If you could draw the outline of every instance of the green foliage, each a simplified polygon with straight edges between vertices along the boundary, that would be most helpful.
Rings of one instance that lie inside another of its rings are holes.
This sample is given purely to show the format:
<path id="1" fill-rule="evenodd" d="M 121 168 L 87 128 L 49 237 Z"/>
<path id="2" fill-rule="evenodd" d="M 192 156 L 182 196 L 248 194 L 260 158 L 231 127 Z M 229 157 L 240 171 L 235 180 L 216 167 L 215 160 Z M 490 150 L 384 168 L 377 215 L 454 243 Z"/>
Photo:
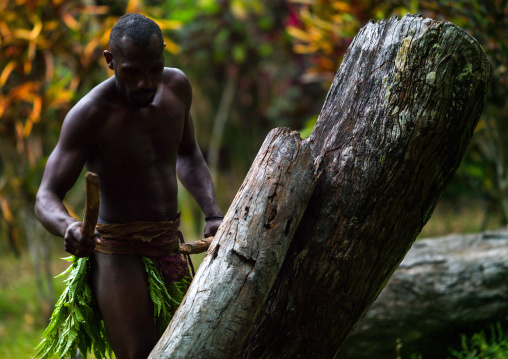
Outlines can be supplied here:
<path id="1" fill-rule="evenodd" d="M 313 116 L 306 121 L 304 127 L 299 131 L 302 138 L 308 138 L 310 135 L 313 129 L 316 124 L 318 117 L 319 116 Z"/>
<path id="2" fill-rule="evenodd" d="M 97 78 L 97 73 L 104 71 L 97 65 L 101 55 L 95 50 L 102 45 L 102 35 L 110 21 L 104 15 L 107 8 L 99 6 L 87 6 L 76 0 L 63 2 L 56 0 L 17 0 L 0 2 L 0 50 L 2 54 L 0 61 L 0 134 L 2 138 L 0 145 L 0 227 L 8 228 L 8 238 L 13 248 L 23 248 L 22 213 L 27 208 L 33 208 L 36 193 L 49 150 L 56 142 L 61 121 L 82 88 L 91 86 Z M 96 21 L 103 16 L 103 23 Z"/>
<path id="3" fill-rule="evenodd" d="M 60 359 L 68 357 L 75 358 L 78 348 L 85 357 L 89 350 L 98 358 L 103 358 L 106 352 L 110 358 L 112 353 L 106 334 L 104 324 L 98 314 L 99 310 L 92 296 L 92 291 L 88 284 L 87 275 L 90 264 L 89 258 L 77 258 L 73 256 L 65 259 L 72 262 L 71 266 L 59 276 L 68 275 L 65 288 L 57 303 L 49 324 L 43 334 L 43 339 L 37 348 L 36 358 L 51 358 L 56 356 Z"/>
<path id="4" fill-rule="evenodd" d="M 47 158 L 57 141 L 61 124 L 70 107 L 94 86 L 106 79 L 108 74 L 102 55 L 102 50 L 107 49 L 110 30 L 119 16 L 110 14 L 110 7 L 103 5 L 87 5 L 81 0 L 14 0 L 0 2 L 0 96 L 0 177 L 0 232 L 6 231 L 11 247 L 18 251 L 26 245 L 24 233 L 20 229 L 23 225 L 22 212 L 33 208 L 36 194 Z M 167 51 L 178 52 L 178 46 L 167 36 L 169 32 L 180 27 L 181 23 L 151 15 L 155 8 L 146 7 L 146 14 L 154 19 L 162 29 Z M 119 12 L 143 10 L 143 3 L 135 0 L 108 5 L 122 8 Z M 72 204 L 66 203 L 72 213 Z"/>
<path id="5" fill-rule="evenodd" d="M 293 4 L 291 20 L 287 25 L 287 32 L 293 37 L 293 49 L 295 53 L 306 55 L 309 64 L 304 75 L 307 80 L 324 83 L 327 88 L 332 80 L 342 57 L 357 31 L 369 20 L 386 19 L 394 15 L 402 16 L 409 12 L 418 13 L 436 20 L 447 20 L 461 27 L 478 40 L 486 52 L 493 66 L 493 77 L 482 116 L 463 164 L 443 197 L 455 200 L 463 195 L 480 197 L 489 202 L 488 214 L 502 219 L 500 224 L 508 224 L 508 70 L 506 66 L 506 54 L 508 54 L 508 42 L 506 34 L 508 23 L 507 8 L 504 1 L 452 0 L 394 0 L 388 1 L 366 0 L 357 1 L 345 0 L 289 0 Z"/>
<path id="6" fill-rule="evenodd" d="M 461 346 L 462 346 L 460 350 L 451 350 L 451 359 L 508 359 L 508 336 L 504 334 L 500 322 L 495 326 L 491 326 L 491 333 L 490 338 L 482 331 L 473 335 L 470 339 L 463 335 L 462 334 Z"/>
<path id="7" fill-rule="evenodd" d="M 479 41 L 488 56 L 493 68 L 493 73 L 484 109 L 467 154 L 455 180 L 452 184 L 450 190 L 473 193 L 482 196 L 489 204 L 489 212 L 500 214 L 501 224 L 508 224 L 508 69 L 506 65 L 506 56 L 508 52 L 508 38 L 505 33 L 508 26 L 508 10 L 504 1 L 486 1 L 468 0 L 464 1 L 448 0 L 441 1 L 433 0 L 420 0 L 418 4 L 418 11 L 429 17 L 439 20 L 446 20 L 454 23 L 462 28 Z M 459 188 L 464 183 L 469 185 L 465 188 Z"/>
<path id="8" fill-rule="evenodd" d="M 72 256 L 65 259 L 72 262 L 71 266 L 57 277 L 69 274 L 64 282 L 66 286 L 56 305 L 49 324 L 43 334 L 43 339 L 37 348 L 36 358 L 43 359 L 57 357 L 61 359 L 68 357 L 74 358 L 78 349 L 85 358 L 88 352 L 93 353 L 98 358 L 112 357 L 112 352 L 102 319 L 99 314 L 99 310 L 92 296 L 92 292 L 87 279 L 90 263 L 90 258 L 78 258 Z M 160 335 L 166 329 L 174 313 L 178 308 L 190 283 L 185 279 L 177 283 L 172 283 L 166 289 L 162 276 L 151 259 L 143 257 L 148 280 L 148 285 L 151 298 L 154 304 L 154 313 Z"/>
<path id="9" fill-rule="evenodd" d="M 167 63 L 180 68 L 187 74 L 193 87 L 194 100 L 191 111 L 195 124 L 197 140 L 213 172 L 221 172 L 215 183 L 221 208 L 228 207 L 251 164 L 268 131 L 277 126 L 287 126 L 297 129 L 302 127 L 306 119 L 319 111 L 326 93 L 319 85 L 304 83 L 300 77 L 305 69 L 302 59 L 294 55 L 291 49 L 291 40 L 285 31 L 285 22 L 289 14 L 286 0 L 260 1 L 213 1 L 179 2 L 175 4 L 164 2 L 171 17 L 185 23 L 177 33 L 177 42 L 181 50 L 179 54 L 167 57 Z M 199 210 L 193 217 L 199 217 Z M 214 2 L 214 6 L 205 6 Z M 183 215 L 190 215 L 188 210 Z"/>
<path id="10" fill-rule="evenodd" d="M 151 298 L 154 304 L 154 315 L 156 319 L 159 332 L 161 336 L 169 324 L 174 314 L 178 308 L 189 286 L 189 282 L 185 279 L 180 282 L 173 282 L 169 284 L 169 288 L 166 288 L 164 281 L 160 273 L 157 269 L 153 261 L 149 258 L 143 257 L 143 259 L 148 278 L 148 285 Z"/>

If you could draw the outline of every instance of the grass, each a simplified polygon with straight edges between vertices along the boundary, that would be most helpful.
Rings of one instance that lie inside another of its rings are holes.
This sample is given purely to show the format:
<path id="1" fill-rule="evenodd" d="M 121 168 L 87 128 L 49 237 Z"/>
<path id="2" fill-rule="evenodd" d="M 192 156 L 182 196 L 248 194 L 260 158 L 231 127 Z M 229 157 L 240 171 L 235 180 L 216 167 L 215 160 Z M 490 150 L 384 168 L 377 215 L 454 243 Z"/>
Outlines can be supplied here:
<path id="1" fill-rule="evenodd" d="M 501 219 L 499 215 L 493 214 L 486 217 L 486 212 L 485 205 L 482 201 L 474 200 L 469 200 L 458 203 L 452 203 L 444 201 L 439 202 L 430 219 L 422 230 L 418 238 L 428 238 L 432 237 L 443 236 L 454 233 L 475 233 L 487 229 L 493 229 L 501 227 Z M 485 221 L 485 228 L 482 227 Z"/>
<path id="2" fill-rule="evenodd" d="M 18 258 L 11 254 L 0 254 L 0 359 L 23 358 L 32 358 L 35 354 L 34 348 L 39 344 L 42 334 L 46 327 L 51 314 L 48 303 L 40 302 L 34 270 L 30 257 L 26 251 Z M 68 255 L 62 251 L 53 252 L 51 268 L 54 276 L 61 273 L 69 266 L 69 262 L 59 259 Z M 55 287 L 55 300 L 62 292 L 64 287 L 63 278 L 57 278 L 53 280 Z M 193 256 L 192 257 L 196 271 L 205 253 Z M 86 358 L 95 358 L 92 354 Z"/>
<path id="3" fill-rule="evenodd" d="M 47 323 L 47 317 L 49 313 L 49 306 L 45 303 L 40 301 L 32 263 L 27 253 L 18 258 L 11 255 L 1 255 L 0 260 L 0 273 L 2 273 L 0 280 L 0 358 L 31 358 L 35 353 L 34 349 L 39 342 Z M 55 274 L 65 269 L 66 265 L 63 260 L 55 261 L 52 267 Z M 55 280 L 54 284 L 57 292 L 61 292 L 63 288 L 62 280 Z"/>
<path id="4" fill-rule="evenodd" d="M 469 338 L 463 335 L 462 338 L 462 346 L 460 350 L 452 350 L 452 359 L 508 359 L 508 335 L 504 333 L 501 324 L 497 322 L 496 326 L 491 326 L 490 335 L 486 335 L 484 331 L 475 334 Z"/>

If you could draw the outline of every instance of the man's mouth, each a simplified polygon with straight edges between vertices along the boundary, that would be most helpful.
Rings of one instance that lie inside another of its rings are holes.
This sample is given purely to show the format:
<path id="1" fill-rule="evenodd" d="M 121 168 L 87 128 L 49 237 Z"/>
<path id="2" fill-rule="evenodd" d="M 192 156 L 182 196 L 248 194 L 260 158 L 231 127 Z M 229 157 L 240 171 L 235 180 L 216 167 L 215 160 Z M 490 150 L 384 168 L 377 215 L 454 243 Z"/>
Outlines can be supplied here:
<path id="1" fill-rule="evenodd" d="M 141 105 L 147 105 L 151 103 L 155 97 L 156 91 L 137 91 L 131 93 L 130 96 L 134 101 L 135 102 Z"/>
<path id="2" fill-rule="evenodd" d="M 141 92 L 135 92 L 131 94 L 131 96 L 142 99 L 149 99 L 155 96 L 155 91 L 146 91 Z"/>

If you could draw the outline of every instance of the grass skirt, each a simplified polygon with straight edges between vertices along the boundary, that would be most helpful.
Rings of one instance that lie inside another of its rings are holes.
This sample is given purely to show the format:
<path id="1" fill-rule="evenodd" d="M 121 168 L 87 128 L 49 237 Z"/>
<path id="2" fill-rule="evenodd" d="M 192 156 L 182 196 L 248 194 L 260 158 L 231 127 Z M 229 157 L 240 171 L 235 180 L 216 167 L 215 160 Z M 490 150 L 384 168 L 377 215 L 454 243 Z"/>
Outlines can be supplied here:
<path id="1" fill-rule="evenodd" d="M 37 353 L 34 358 L 75 358 L 78 348 L 84 359 L 88 353 L 93 353 L 98 358 L 112 357 L 112 351 L 98 307 L 93 297 L 88 278 L 90 263 L 90 258 L 77 258 L 73 256 L 65 259 L 72 262 L 71 266 L 58 277 L 69 274 L 65 281 L 66 286 L 56 305 L 49 324 L 43 334 L 43 339 L 36 349 Z M 152 259 L 146 257 L 142 257 L 147 275 L 149 292 L 154 305 L 154 315 L 160 335 L 163 333 L 181 302 L 190 283 L 185 279 L 179 282 L 164 283 L 163 277 Z"/>

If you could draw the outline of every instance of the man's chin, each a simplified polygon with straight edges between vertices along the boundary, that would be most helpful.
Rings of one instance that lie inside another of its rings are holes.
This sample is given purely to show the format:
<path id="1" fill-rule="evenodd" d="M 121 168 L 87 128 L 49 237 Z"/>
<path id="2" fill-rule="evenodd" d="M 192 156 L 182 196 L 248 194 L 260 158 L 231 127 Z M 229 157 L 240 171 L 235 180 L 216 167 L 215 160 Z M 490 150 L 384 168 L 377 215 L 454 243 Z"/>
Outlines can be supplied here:
<path id="1" fill-rule="evenodd" d="M 142 107 L 141 108 L 150 106 L 152 103 L 154 99 L 155 95 L 154 95 L 147 99 L 137 99 L 131 96 L 128 96 L 128 99 L 130 103 L 138 107 Z"/>

